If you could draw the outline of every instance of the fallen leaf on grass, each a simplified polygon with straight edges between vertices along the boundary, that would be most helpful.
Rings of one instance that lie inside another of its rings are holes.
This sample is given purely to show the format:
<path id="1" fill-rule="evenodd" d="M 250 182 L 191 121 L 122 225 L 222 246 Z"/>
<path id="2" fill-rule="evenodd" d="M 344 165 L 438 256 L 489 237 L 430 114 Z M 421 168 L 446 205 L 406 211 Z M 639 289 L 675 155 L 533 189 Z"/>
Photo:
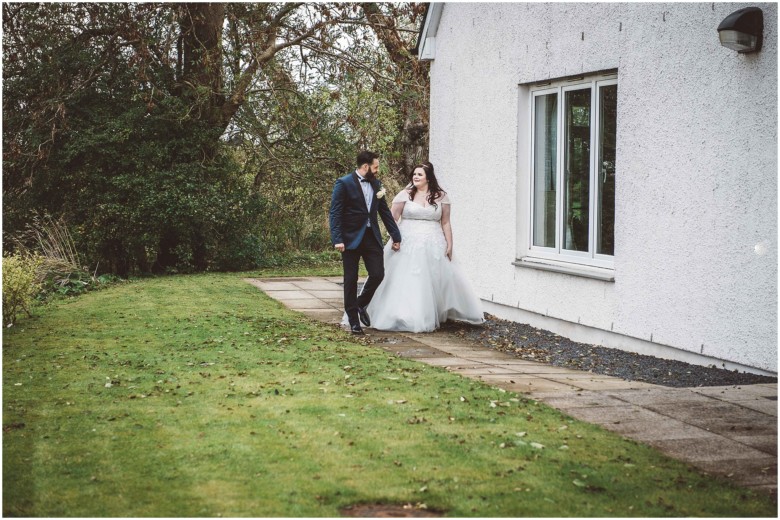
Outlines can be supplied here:
<path id="1" fill-rule="evenodd" d="M 8 432 L 12 430 L 14 430 L 21 429 L 25 427 L 25 423 L 11 423 L 13 424 L 5 425 L 3 427 L 3 432 Z"/>

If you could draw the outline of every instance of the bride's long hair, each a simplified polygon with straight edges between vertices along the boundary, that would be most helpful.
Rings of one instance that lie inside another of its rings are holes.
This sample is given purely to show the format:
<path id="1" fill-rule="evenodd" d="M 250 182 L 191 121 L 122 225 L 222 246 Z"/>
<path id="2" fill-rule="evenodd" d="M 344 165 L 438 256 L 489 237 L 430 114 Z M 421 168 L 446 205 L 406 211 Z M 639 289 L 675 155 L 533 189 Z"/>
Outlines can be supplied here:
<path id="1" fill-rule="evenodd" d="M 437 208 L 436 200 L 444 196 L 446 193 L 439 185 L 434 172 L 434 165 L 427 161 L 413 167 L 410 177 L 410 183 L 408 186 L 410 193 L 410 200 L 414 200 L 417 190 L 416 186 L 411 182 L 414 172 L 417 168 L 422 168 L 425 172 L 428 183 L 428 193 L 427 202 Z"/>

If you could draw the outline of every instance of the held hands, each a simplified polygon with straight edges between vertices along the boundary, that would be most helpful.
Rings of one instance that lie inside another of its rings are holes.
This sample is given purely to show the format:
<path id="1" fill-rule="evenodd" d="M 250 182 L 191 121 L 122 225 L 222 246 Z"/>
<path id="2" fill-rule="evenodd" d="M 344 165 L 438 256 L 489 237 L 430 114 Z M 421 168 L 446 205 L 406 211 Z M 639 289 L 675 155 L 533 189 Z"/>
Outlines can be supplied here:
<path id="1" fill-rule="evenodd" d="M 342 243 L 341 243 L 333 245 L 335 249 L 340 252 L 344 252 L 346 246 Z M 392 250 L 395 251 L 399 251 L 401 246 L 400 242 L 394 242 L 392 246 Z"/>

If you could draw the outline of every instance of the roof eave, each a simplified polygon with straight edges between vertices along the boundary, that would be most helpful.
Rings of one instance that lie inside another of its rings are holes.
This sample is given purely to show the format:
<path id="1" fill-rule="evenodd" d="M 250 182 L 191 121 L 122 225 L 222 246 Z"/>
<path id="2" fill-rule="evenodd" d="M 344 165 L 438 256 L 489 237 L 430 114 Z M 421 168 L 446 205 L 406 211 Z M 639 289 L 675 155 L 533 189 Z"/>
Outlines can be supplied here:
<path id="1" fill-rule="evenodd" d="M 418 37 L 416 47 L 411 51 L 422 61 L 429 61 L 435 59 L 435 40 L 444 2 L 432 2 L 427 5 L 425 14 L 421 23 L 421 28 Z"/>

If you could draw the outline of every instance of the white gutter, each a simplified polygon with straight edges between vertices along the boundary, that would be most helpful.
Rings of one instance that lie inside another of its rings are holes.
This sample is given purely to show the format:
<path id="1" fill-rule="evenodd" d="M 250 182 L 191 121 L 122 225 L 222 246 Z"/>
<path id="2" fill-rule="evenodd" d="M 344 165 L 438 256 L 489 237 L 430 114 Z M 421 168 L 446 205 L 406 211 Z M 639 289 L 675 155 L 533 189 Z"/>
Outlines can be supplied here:
<path id="1" fill-rule="evenodd" d="M 435 41 L 441 16 L 442 11 L 444 4 L 443 2 L 432 2 L 429 7 L 422 29 L 418 38 L 418 48 L 417 52 L 419 61 L 429 61 L 435 59 Z"/>

